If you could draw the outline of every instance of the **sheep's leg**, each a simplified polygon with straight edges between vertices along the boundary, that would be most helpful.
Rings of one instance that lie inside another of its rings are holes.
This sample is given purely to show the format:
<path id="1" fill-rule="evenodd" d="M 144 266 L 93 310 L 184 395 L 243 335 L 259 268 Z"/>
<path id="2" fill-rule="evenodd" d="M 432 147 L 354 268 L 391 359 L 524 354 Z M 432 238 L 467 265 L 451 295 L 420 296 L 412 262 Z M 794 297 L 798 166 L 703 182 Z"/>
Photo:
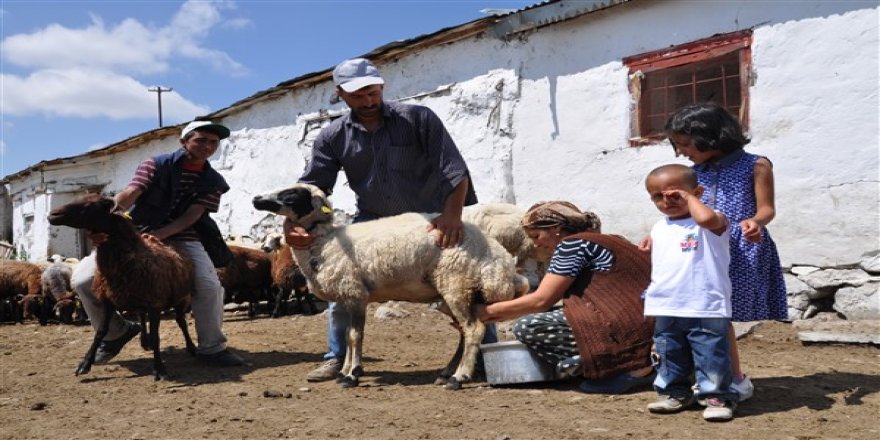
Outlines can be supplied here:
<path id="1" fill-rule="evenodd" d="M 447 365 L 441 372 L 439 376 L 435 381 L 435 385 L 445 385 L 448 383 L 449 379 L 457 368 L 460 362 L 462 356 L 464 345 L 464 337 L 463 333 L 459 328 L 459 340 L 457 348 L 452 358 Z"/>
<path id="2" fill-rule="evenodd" d="M 249 300 L 248 303 L 248 318 L 254 318 L 257 314 L 257 306 L 258 300 Z"/>
<path id="3" fill-rule="evenodd" d="M 303 310 L 303 314 L 312 315 L 318 313 L 317 307 L 313 301 L 313 297 L 307 289 L 305 292 L 298 294 L 300 298 L 301 309 Z M 307 308 L 307 312 L 305 311 Z"/>
<path id="4" fill-rule="evenodd" d="M 48 324 L 49 311 L 51 307 L 48 297 L 44 296 L 41 301 L 40 308 L 40 313 L 38 319 L 40 325 L 44 326 Z"/>
<path id="5" fill-rule="evenodd" d="M 186 312 L 184 307 L 174 307 L 175 316 L 175 320 L 181 330 L 185 340 L 186 347 L 186 351 L 192 356 L 196 356 L 196 347 L 191 338 L 185 316 Z"/>
<path id="6" fill-rule="evenodd" d="M 350 322 L 347 332 L 347 337 L 346 358 L 341 372 L 342 376 L 339 380 L 344 388 L 355 387 L 359 384 L 359 377 L 363 375 L 362 360 L 362 344 L 365 325 L 366 304 L 346 310 L 350 313 Z"/>
<path id="7" fill-rule="evenodd" d="M 138 312 L 141 328 L 145 330 L 141 332 L 140 337 L 140 344 L 143 350 L 151 350 L 150 340 L 151 341 L 149 330 L 146 330 L 149 328 L 147 324 L 147 314 L 143 312 Z"/>
<path id="8" fill-rule="evenodd" d="M 447 389 L 454 390 L 460 389 L 462 384 L 470 381 L 473 377 L 479 351 L 479 345 L 485 333 L 485 326 L 476 316 L 472 311 L 469 303 L 462 303 L 460 300 L 451 302 L 446 298 L 446 302 L 450 309 L 450 313 L 457 322 L 461 328 L 463 343 L 461 358 L 454 374 L 448 380 L 445 386 Z"/>
<path id="9" fill-rule="evenodd" d="M 287 305 L 290 294 L 290 292 L 278 286 L 275 296 L 275 300 L 274 309 L 271 316 L 274 318 L 276 318 L 287 314 Z"/>
<path id="10" fill-rule="evenodd" d="M 89 372 L 95 360 L 97 349 L 100 343 L 108 333 L 111 319 L 114 313 L 114 307 L 109 301 L 103 300 L 105 320 L 96 331 L 93 341 L 84 358 L 78 366 L 75 372 L 75 375 L 85 374 Z"/>
<path id="11" fill-rule="evenodd" d="M 479 346 L 485 334 L 485 325 L 475 317 L 468 322 L 462 324 L 464 343 L 461 359 L 455 374 L 449 380 L 446 386 L 447 389 L 456 389 L 460 388 L 460 384 L 469 381 L 473 378 L 475 369 L 479 354 Z"/>
<path id="12" fill-rule="evenodd" d="M 148 313 L 149 317 L 150 341 L 153 351 L 153 355 L 154 377 L 156 381 L 163 380 L 167 380 L 170 378 L 161 359 L 159 339 L 159 327 L 161 319 L 161 311 L 151 311 Z"/>
<path id="13" fill-rule="evenodd" d="M 464 335 L 460 326 L 455 320 L 450 308 L 445 301 L 441 301 L 436 310 L 450 317 L 454 321 L 451 323 L 456 328 L 459 334 L 459 343 L 453 356 L 437 378 L 434 383 L 437 385 L 446 385 L 449 379 L 457 368 L 460 362 L 464 346 Z"/>

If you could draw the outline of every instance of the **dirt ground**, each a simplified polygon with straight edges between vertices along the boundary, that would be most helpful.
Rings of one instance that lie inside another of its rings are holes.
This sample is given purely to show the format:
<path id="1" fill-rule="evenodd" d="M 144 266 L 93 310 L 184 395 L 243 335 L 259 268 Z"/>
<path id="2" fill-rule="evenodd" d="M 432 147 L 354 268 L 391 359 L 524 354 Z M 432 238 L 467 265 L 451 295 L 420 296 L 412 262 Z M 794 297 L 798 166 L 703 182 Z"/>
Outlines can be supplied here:
<path id="1" fill-rule="evenodd" d="M 344 389 L 334 382 L 310 384 L 303 377 L 320 362 L 325 348 L 325 319 L 322 315 L 251 319 L 227 313 L 225 327 L 232 347 L 247 359 L 248 366 L 220 369 L 202 367 L 182 349 L 183 340 L 172 320 L 162 321 L 163 355 L 173 380 L 154 382 L 150 356 L 133 341 L 109 365 L 97 366 L 87 375 L 76 377 L 72 372 L 93 338 L 89 326 L 21 324 L 0 326 L 0 428 L 0 439 L 195 438 L 484 439 L 650 438 L 757 439 L 880 438 L 880 348 L 855 345 L 802 345 L 797 338 L 797 329 L 788 323 L 766 322 L 739 342 L 743 362 L 756 387 L 755 397 L 739 406 L 736 420 L 718 425 L 702 421 L 699 409 L 666 416 L 649 414 L 644 407 L 656 397 L 649 388 L 622 396 L 586 395 L 576 390 L 577 381 L 497 387 L 480 382 L 467 384 L 460 391 L 448 391 L 432 382 L 453 351 L 458 338 L 443 315 L 416 304 L 404 304 L 405 318 L 378 321 L 370 313 L 364 347 L 366 372 L 358 388 Z"/>

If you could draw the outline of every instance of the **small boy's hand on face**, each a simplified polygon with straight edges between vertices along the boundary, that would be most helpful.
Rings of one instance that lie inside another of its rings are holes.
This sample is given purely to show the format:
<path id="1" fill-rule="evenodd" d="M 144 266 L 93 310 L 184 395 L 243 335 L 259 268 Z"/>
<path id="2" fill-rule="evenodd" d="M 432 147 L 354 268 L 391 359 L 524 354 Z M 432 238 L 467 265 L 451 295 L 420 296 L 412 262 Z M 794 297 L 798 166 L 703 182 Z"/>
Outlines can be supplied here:
<path id="1" fill-rule="evenodd" d="M 762 227 L 755 221 L 751 219 L 747 219 L 740 222 L 740 227 L 744 237 L 751 242 L 760 242 L 762 238 Z"/>
<path id="2" fill-rule="evenodd" d="M 662 192 L 663 195 L 670 203 L 677 204 L 687 203 L 688 198 L 692 195 L 685 191 L 678 189 L 673 189 L 671 190 L 666 190 Z"/>

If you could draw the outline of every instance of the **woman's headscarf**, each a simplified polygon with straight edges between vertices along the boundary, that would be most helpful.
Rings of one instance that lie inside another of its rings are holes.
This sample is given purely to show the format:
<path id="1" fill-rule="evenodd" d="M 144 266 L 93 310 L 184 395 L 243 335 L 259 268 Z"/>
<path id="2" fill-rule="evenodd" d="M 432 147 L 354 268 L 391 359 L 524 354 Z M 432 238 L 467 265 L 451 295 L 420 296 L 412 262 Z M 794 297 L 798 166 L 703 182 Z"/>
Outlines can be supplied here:
<path id="1" fill-rule="evenodd" d="M 593 212 L 581 212 L 579 208 L 570 202 L 562 201 L 547 201 L 537 203 L 529 208 L 522 221 L 523 228 L 541 229 L 559 226 L 561 230 L 567 234 L 586 232 L 601 232 L 601 223 L 599 217 Z"/>

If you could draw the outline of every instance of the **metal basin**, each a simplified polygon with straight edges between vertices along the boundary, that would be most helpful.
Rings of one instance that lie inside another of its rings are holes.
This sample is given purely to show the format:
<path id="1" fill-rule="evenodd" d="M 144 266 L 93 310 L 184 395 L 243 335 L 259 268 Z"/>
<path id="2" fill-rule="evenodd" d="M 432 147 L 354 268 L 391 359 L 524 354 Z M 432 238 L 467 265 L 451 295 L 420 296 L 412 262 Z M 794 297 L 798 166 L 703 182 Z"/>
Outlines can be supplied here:
<path id="1" fill-rule="evenodd" d="M 481 348 L 487 381 L 490 385 L 497 385 L 539 382 L 557 380 L 557 375 L 553 367 L 541 359 L 519 341 L 507 341 L 489 344 L 481 344 Z"/>

